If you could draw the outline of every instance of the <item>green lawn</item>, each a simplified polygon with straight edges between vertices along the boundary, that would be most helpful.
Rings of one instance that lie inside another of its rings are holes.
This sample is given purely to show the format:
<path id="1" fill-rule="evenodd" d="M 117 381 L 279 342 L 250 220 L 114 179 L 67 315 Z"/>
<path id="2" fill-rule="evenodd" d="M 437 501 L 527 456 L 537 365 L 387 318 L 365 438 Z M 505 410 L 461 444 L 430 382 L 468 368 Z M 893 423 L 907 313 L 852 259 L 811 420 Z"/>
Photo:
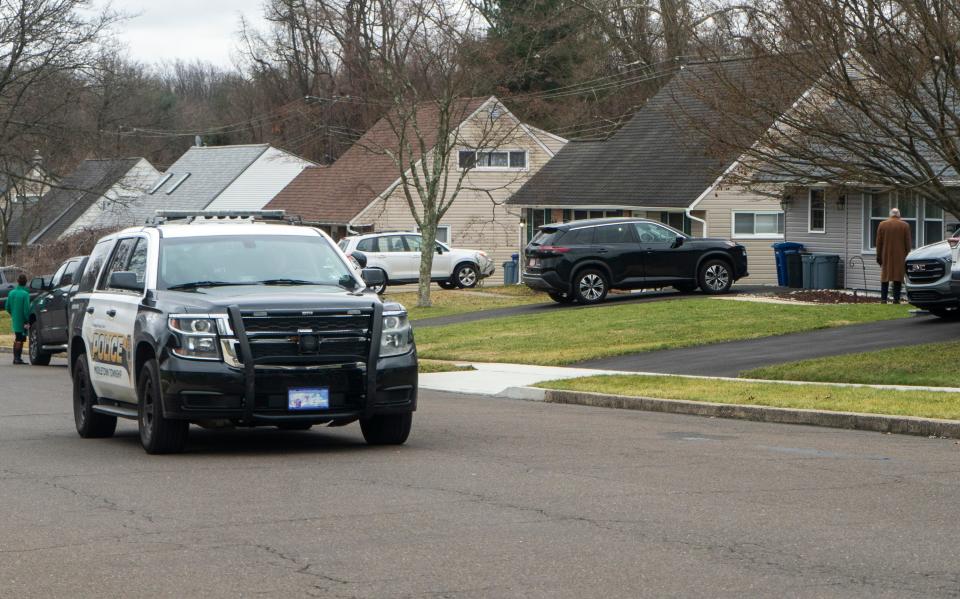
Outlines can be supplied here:
<path id="1" fill-rule="evenodd" d="M 740 376 L 746 378 L 855 383 L 959 387 L 960 381 L 957 376 L 958 363 L 957 358 L 960 353 L 960 341 L 888 349 L 879 351 L 813 359 L 776 365 L 742 372 Z"/>
<path id="2" fill-rule="evenodd" d="M 548 365 L 562 365 L 590 359 L 633 353 L 763 337 L 908 316 L 908 306 L 869 304 L 798 306 L 762 303 L 725 301 L 702 297 L 667 301 L 623 304 L 592 308 L 556 310 L 545 313 L 485 320 L 471 323 L 426 328 L 417 331 L 417 345 L 421 356 L 434 359 L 525 363 Z"/>
<path id="3" fill-rule="evenodd" d="M 408 310 L 411 320 L 416 320 L 528 304 L 542 303 L 552 301 L 544 294 L 536 293 L 525 286 L 493 287 L 479 288 L 468 290 L 443 290 L 436 287 L 431 289 L 431 300 L 433 304 L 430 308 L 420 308 L 416 306 L 417 300 L 416 286 L 411 285 L 394 288 L 389 288 L 383 297 L 385 301 L 398 301 Z"/>
<path id="4" fill-rule="evenodd" d="M 0 335 L 7 334 L 12 334 L 11 326 L 12 326 L 9 314 L 5 311 L 0 311 Z"/>
<path id="5" fill-rule="evenodd" d="M 471 365 L 462 365 L 450 362 L 427 360 L 418 360 L 418 373 L 436 373 L 447 372 L 470 371 L 477 370 Z"/>
<path id="6" fill-rule="evenodd" d="M 552 389 L 584 391 L 619 395 L 669 399 L 702 401 L 706 402 L 883 414 L 950 419 L 960 419 L 960 393 L 879 390 L 859 387 L 828 387 L 820 385 L 793 385 L 781 383 L 762 383 L 696 379 L 662 376 L 616 375 L 588 377 L 543 383 L 537 386 Z"/>

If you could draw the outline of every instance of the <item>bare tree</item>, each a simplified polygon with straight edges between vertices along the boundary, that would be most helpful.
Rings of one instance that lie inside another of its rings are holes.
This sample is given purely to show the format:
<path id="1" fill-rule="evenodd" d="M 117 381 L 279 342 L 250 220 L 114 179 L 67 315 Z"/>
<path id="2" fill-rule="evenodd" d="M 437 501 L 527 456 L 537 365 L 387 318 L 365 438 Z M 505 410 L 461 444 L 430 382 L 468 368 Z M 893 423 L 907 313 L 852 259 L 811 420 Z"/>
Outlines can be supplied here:
<path id="1" fill-rule="evenodd" d="M 719 147 L 741 151 L 745 168 L 738 173 L 742 182 L 759 188 L 824 183 L 840 187 L 869 185 L 911 191 L 956 215 L 960 215 L 960 198 L 954 185 L 960 176 L 960 66 L 956 48 L 960 47 L 960 5 L 953 1 L 897 0 L 880 3 L 864 0 L 781 0 L 771 5 L 757 4 L 747 20 L 738 22 L 735 34 L 765 68 L 755 69 L 751 85 L 729 79 L 721 90 L 713 90 L 714 100 L 727 117 L 728 127 L 708 130 Z M 800 98 L 784 98 L 785 82 L 802 82 L 808 91 Z M 775 122 L 772 128 L 759 132 L 760 124 Z"/>

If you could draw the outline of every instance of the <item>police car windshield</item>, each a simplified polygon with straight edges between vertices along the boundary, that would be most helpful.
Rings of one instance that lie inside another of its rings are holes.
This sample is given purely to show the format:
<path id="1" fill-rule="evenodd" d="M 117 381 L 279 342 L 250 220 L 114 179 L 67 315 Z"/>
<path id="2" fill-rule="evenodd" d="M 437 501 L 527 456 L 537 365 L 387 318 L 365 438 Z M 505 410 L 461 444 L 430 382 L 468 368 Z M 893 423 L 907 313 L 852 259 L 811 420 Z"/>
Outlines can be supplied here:
<path id="1" fill-rule="evenodd" d="M 229 285 L 309 284 L 348 287 L 354 281 L 352 273 L 333 247 L 320 237 L 273 235 L 221 236 L 162 238 L 158 274 L 158 289 L 183 289 Z"/>

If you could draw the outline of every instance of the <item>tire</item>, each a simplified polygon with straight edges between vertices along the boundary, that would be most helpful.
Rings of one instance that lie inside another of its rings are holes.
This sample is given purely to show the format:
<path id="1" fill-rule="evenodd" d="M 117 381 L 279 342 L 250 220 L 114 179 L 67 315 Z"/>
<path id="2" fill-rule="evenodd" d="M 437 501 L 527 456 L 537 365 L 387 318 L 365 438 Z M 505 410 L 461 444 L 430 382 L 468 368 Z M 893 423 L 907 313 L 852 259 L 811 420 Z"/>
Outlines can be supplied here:
<path id="1" fill-rule="evenodd" d="M 949 310 L 942 308 L 931 308 L 927 310 L 933 315 L 941 319 L 951 321 L 960 320 L 960 309 Z"/>
<path id="2" fill-rule="evenodd" d="M 571 294 L 565 293 L 547 292 L 550 299 L 559 304 L 570 304 L 574 303 L 575 299 Z"/>
<path id="3" fill-rule="evenodd" d="M 94 412 L 92 408 L 98 402 L 90 380 L 85 354 L 80 354 L 75 361 L 73 371 L 73 404 L 76 428 L 81 438 L 108 438 L 114 434 L 118 418 Z"/>
<path id="4" fill-rule="evenodd" d="M 361 429 L 365 441 L 370 445 L 401 445 L 405 443 L 409 435 L 412 425 L 412 412 L 400 414 L 377 416 L 360 421 Z"/>
<path id="5" fill-rule="evenodd" d="M 385 271 L 380 270 L 383 272 L 384 277 L 384 281 L 381 285 L 369 287 L 372 290 L 379 295 L 381 295 L 385 292 L 388 283 L 388 279 Z"/>
<path id="6" fill-rule="evenodd" d="M 577 302 L 586 305 L 598 303 L 604 300 L 608 292 L 609 288 L 605 275 L 601 271 L 593 269 L 586 269 L 578 272 L 573 281 L 573 294 Z"/>
<path id="7" fill-rule="evenodd" d="M 44 352 L 41 348 L 42 343 L 40 336 L 38 325 L 34 321 L 29 330 L 29 340 L 28 353 L 30 364 L 37 366 L 46 366 L 50 363 L 52 354 L 48 352 Z"/>
<path id="8" fill-rule="evenodd" d="M 179 453 L 183 451 L 188 435 L 189 421 L 166 419 L 162 413 L 162 399 L 158 366 L 156 360 L 148 360 L 141 369 L 137 387 L 138 405 L 138 425 L 141 444 L 148 454 L 160 454 Z"/>
<path id="9" fill-rule="evenodd" d="M 471 263 L 465 263 L 458 266 L 453 275 L 453 280 L 458 288 L 472 288 L 476 287 L 480 279 L 479 272 L 477 266 Z"/>
<path id="10" fill-rule="evenodd" d="M 311 429 L 313 425 L 312 423 L 285 423 L 283 424 L 278 424 L 277 427 L 279 430 L 290 431 L 306 431 Z"/>
<path id="11" fill-rule="evenodd" d="M 698 287 L 697 283 L 693 282 L 687 283 L 681 283 L 673 285 L 673 288 L 682 293 L 690 293 L 696 290 Z"/>
<path id="12" fill-rule="evenodd" d="M 457 285 L 451 281 L 439 281 L 438 284 L 441 288 L 447 290 L 451 290 L 457 288 Z"/>
<path id="13" fill-rule="evenodd" d="M 716 259 L 707 261 L 701 266 L 698 276 L 699 285 L 703 292 L 711 295 L 722 294 L 729 291 L 733 281 L 730 264 L 723 260 Z"/>

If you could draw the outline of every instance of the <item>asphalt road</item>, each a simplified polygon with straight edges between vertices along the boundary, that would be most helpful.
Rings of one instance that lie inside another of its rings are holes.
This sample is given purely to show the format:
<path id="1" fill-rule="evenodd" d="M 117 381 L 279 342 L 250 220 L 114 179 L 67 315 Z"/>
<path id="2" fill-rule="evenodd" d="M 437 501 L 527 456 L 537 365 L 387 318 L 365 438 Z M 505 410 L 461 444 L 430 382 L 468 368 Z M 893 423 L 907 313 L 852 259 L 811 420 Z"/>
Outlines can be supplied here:
<path id="1" fill-rule="evenodd" d="M 147 456 L 139 448 L 133 426 L 124 423 L 114 440 L 82 440 L 74 433 L 65 369 L 10 367 L 3 358 L 0 379 L 0 597 L 226 597 L 249 596 L 284 597 L 923 597 L 960 595 L 960 463 L 960 447 L 953 441 L 424 393 L 410 442 L 402 448 L 364 447 L 357 426 L 301 433 L 269 431 L 194 431 L 187 455 Z"/>
<path id="2" fill-rule="evenodd" d="M 960 340 L 960 322 L 947 321 L 931 316 L 920 316 L 909 318 L 826 329 L 803 333 L 792 334 L 688 348 L 624 355 L 576 363 L 576 367 L 642 372 L 736 377 L 742 371 L 781 363 L 821 357 L 872 351 L 913 345 Z"/>

